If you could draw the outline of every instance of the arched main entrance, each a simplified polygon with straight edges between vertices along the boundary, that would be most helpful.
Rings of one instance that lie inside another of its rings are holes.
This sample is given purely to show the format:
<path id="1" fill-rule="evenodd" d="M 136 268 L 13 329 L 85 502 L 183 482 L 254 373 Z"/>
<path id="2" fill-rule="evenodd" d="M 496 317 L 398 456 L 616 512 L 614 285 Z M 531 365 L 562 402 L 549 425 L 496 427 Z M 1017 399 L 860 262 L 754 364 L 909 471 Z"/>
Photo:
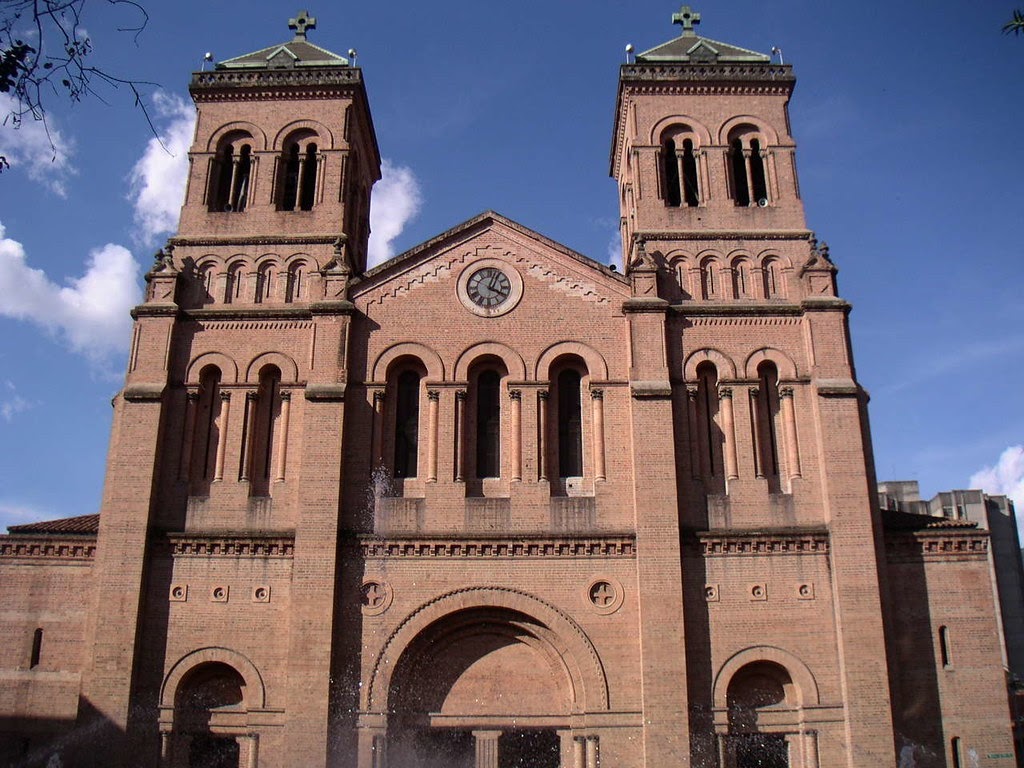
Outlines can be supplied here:
<path id="1" fill-rule="evenodd" d="M 422 631 L 403 653 L 393 675 L 389 691 L 388 764 L 426 768 L 471 768 L 478 765 L 499 768 L 558 768 L 560 764 L 560 730 L 567 729 L 572 706 L 572 680 L 561 657 L 546 637 L 551 631 L 536 619 L 514 610 L 493 607 L 462 610 L 438 620 Z"/>

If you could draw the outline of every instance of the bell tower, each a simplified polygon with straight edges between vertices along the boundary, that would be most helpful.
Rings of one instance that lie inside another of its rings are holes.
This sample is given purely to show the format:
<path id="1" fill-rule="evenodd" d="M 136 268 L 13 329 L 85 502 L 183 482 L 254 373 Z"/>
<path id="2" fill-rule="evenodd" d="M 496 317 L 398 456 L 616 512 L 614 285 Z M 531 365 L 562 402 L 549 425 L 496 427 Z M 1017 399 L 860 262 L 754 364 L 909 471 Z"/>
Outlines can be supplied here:
<path id="1" fill-rule="evenodd" d="M 700 714 L 716 694 L 706 685 L 734 652 L 784 643 L 804 655 L 787 635 L 787 626 L 800 621 L 780 600 L 754 625 L 749 608 L 713 604 L 725 590 L 759 603 L 768 593 L 761 579 L 783 566 L 757 557 L 735 561 L 713 555 L 723 541 L 736 542 L 737 552 L 785 546 L 786 530 L 814 531 L 828 550 L 828 571 L 818 570 L 822 603 L 837 629 L 829 647 L 812 653 L 841 669 L 848 744 L 873 744 L 875 762 L 894 764 L 892 714 L 887 686 L 886 645 L 875 541 L 880 529 L 868 438 L 866 396 L 855 378 L 847 321 L 850 306 L 838 296 L 830 252 L 807 227 L 798 183 L 788 107 L 796 81 L 791 67 L 761 53 L 697 34 L 701 15 L 685 4 L 671 19 L 682 28 L 678 37 L 641 53 L 621 67 L 609 170 L 618 183 L 625 273 L 630 277 L 634 296 L 623 305 L 630 325 L 634 431 L 649 440 L 661 424 L 674 424 L 671 439 L 677 450 L 674 488 L 658 488 L 665 472 L 641 469 L 656 466 L 652 456 L 637 456 L 638 488 L 657 488 L 658 503 L 636 508 L 638 539 L 646 529 L 665 531 L 678 522 L 679 554 L 658 550 L 658 556 L 679 558 L 682 591 L 678 641 L 665 642 L 677 621 L 667 608 L 675 597 L 667 591 L 657 597 L 659 626 L 641 628 L 647 691 L 667 680 L 668 659 L 685 656 L 685 678 L 668 681 L 674 696 L 645 702 L 647 757 L 673 738 L 672 722 L 689 711 L 688 749 L 695 765 L 705 765 L 701 756 L 741 749 L 743 737 L 723 715 Z M 786 579 L 794 582 L 823 562 L 800 554 L 785 566 Z M 664 573 L 640 569 L 642 593 L 665 589 Z M 664 509 L 675 490 L 677 517 L 669 521 Z M 647 551 L 668 541 L 652 534 Z"/>
<path id="2" fill-rule="evenodd" d="M 350 60 L 312 44 L 306 36 L 317 24 L 304 10 L 288 21 L 294 36 L 291 40 L 218 63 L 212 71 L 195 72 L 189 88 L 197 109 L 196 133 L 190 153 L 189 181 L 177 241 L 179 248 L 194 238 L 226 244 L 252 238 L 272 239 L 287 231 L 291 240 L 303 240 L 316 250 L 330 252 L 335 241 L 342 238 L 348 265 L 356 276 L 365 269 L 369 224 L 370 188 L 380 177 L 380 158 L 361 71 Z"/>

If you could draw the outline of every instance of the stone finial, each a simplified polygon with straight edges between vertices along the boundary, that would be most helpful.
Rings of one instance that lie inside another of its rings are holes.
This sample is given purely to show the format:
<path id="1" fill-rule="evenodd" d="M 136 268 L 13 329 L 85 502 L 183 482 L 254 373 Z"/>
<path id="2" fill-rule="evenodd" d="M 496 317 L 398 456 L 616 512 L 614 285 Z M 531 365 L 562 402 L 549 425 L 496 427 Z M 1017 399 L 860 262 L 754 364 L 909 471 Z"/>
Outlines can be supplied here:
<path id="1" fill-rule="evenodd" d="M 179 271 L 175 266 L 173 260 L 173 254 L 174 246 L 169 243 L 154 255 L 154 263 L 145 276 L 147 287 L 145 301 L 150 302 L 165 302 L 174 300 L 174 294 Z"/>
<path id="2" fill-rule="evenodd" d="M 289 19 L 288 27 L 295 32 L 295 40 L 305 40 L 306 36 L 307 30 L 316 28 L 316 18 L 309 15 L 307 10 L 300 10 L 294 18 Z"/>
<path id="3" fill-rule="evenodd" d="M 683 36 L 695 36 L 694 26 L 700 23 L 701 19 L 701 14 L 696 12 L 688 5 L 683 5 L 678 13 L 673 14 L 672 19 L 673 24 L 678 24 L 683 26 Z"/>
<path id="4" fill-rule="evenodd" d="M 348 289 L 352 271 L 348 256 L 347 243 L 347 236 L 343 233 L 335 240 L 332 258 L 321 270 L 326 300 L 348 300 Z"/>

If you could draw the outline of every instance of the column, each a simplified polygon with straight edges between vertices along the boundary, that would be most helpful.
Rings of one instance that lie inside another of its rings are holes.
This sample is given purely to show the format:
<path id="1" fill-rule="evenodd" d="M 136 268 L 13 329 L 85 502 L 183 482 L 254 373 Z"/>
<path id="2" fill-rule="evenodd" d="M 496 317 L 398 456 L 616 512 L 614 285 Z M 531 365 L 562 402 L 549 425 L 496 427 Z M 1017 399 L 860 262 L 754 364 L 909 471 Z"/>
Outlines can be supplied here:
<path id="1" fill-rule="evenodd" d="M 786 460 L 787 474 L 791 480 L 802 476 L 800 463 L 799 450 L 796 427 L 794 399 L 794 387 L 784 386 L 779 388 L 779 394 L 783 419 L 784 436 L 786 449 Z"/>
<path id="2" fill-rule="evenodd" d="M 744 163 L 748 195 L 748 205 L 756 206 L 757 202 L 754 196 L 752 165 L 752 150 L 748 148 L 743 149 Z"/>
<path id="3" fill-rule="evenodd" d="M 730 480 L 738 478 L 737 465 L 737 453 L 732 395 L 734 391 L 729 387 L 720 387 L 719 392 L 722 420 L 722 428 L 725 439 L 725 463 L 726 477 Z"/>
<path id="4" fill-rule="evenodd" d="M 595 735 L 591 735 L 586 738 L 586 768 L 599 768 L 599 737 Z"/>
<path id="5" fill-rule="evenodd" d="M 729 764 L 728 759 L 728 751 L 727 738 L 726 734 L 719 733 L 715 735 L 717 738 L 718 760 L 718 764 L 717 768 L 728 768 Z"/>
<path id="6" fill-rule="evenodd" d="M 231 394 L 228 390 L 220 392 L 221 404 L 221 411 L 218 420 L 218 441 L 215 466 L 215 474 L 214 481 L 222 481 L 226 454 L 229 420 L 229 410 Z"/>
<path id="7" fill-rule="evenodd" d="M 680 207 L 687 207 L 686 194 L 686 186 L 684 161 L 685 153 L 682 147 L 682 141 L 680 141 L 680 145 L 676 150 L 676 154 L 678 181 L 678 191 L 680 198 Z"/>
<path id="8" fill-rule="evenodd" d="M 700 452 L 700 430 L 698 420 L 698 387 L 689 386 L 687 390 L 690 457 L 691 473 L 692 478 L 696 479 L 700 477 L 700 465 L 701 461 Z"/>
<path id="9" fill-rule="evenodd" d="M 387 761 L 386 758 L 386 735 L 378 733 L 373 736 L 372 745 L 372 768 L 386 768 Z"/>
<path id="10" fill-rule="evenodd" d="M 244 764 L 246 768 L 258 768 L 259 750 L 259 736 L 255 733 L 250 733 L 243 737 L 238 738 L 246 740 L 248 749 Z"/>
<path id="11" fill-rule="evenodd" d="M 809 731 L 803 734 L 804 757 L 803 768 L 818 768 L 819 764 L 817 731 Z"/>
<path id="12" fill-rule="evenodd" d="M 428 402 L 428 430 L 427 453 L 427 465 L 426 482 L 437 482 L 437 468 L 439 417 L 439 400 L 440 394 L 438 390 L 427 390 Z"/>
<path id="13" fill-rule="evenodd" d="M 197 405 L 199 397 L 198 392 L 191 391 L 187 393 L 185 428 L 179 464 L 179 473 L 178 480 L 183 481 L 188 481 L 191 473 L 191 463 L 197 413 Z"/>
<path id="14" fill-rule="evenodd" d="M 510 453 L 511 463 L 511 481 L 522 481 L 522 444 L 521 415 L 522 411 L 521 402 L 521 390 L 516 389 L 508 391 L 511 403 L 510 427 L 511 437 L 511 449 Z"/>
<path id="15" fill-rule="evenodd" d="M 472 731 L 475 741 L 475 768 L 499 768 L 499 739 L 502 731 Z"/>
<path id="16" fill-rule="evenodd" d="M 538 390 L 538 434 L 537 438 L 538 452 L 537 460 L 538 466 L 538 480 L 543 481 L 547 480 L 547 463 L 546 459 L 547 433 L 547 424 L 548 402 L 549 394 L 548 390 Z"/>
<path id="17" fill-rule="evenodd" d="M 760 478 L 765 478 L 762 457 L 761 434 L 760 397 L 760 391 L 756 386 L 749 389 L 749 398 L 751 418 L 751 427 L 753 451 L 755 477 Z"/>
<path id="18" fill-rule="evenodd" d="M 464 479 L 465 426 L 465 411 L 466 391 L 461 389 L 456 391 L 455 395 L 456 399 L 456 433 L 455 456 L 455 480 L 461 483 Z"/>
<path id="19" fill-rule="evenodd" d="M 372 395 L 373 407 L 372 448 L 371 452 L 373 468 L 375 469 L 383 464 L 383 413 L 385 394 L 384 390 L 375 390 Z"/>
<path id="20" fill-rule="evenodd" d="M 173 737 L 171 731 L 161 731 L 160 736 L 160 768 L 171 768 L 172 764 L 172 741 Z"/>
<path id="21" fill-rule="evenodd" d="M 281 391 L 280 396 L 281 401 L 280 424 L 276 461 L 276 471 L 275 480 L 282 483 L 286 478 L 287 456 L 289 435 L 291 391 Z"/>
<path id="22" fill-rule="evenodd" d="M 605 445 L 604 412 L 603 401 L 603 390 L 594 388 L 591 392 L 593 407 L 593 429 L 594 451 L 595 480 L 606 480 Z"/>
<path id="23" fill-rule="evenodd" d="M 586 741 L 585 737 L 575 737 L 573 744 L 573 755 L 572 768 L 585 768 L 586 750 Z"/>
<path id="24" fill-rule="evenodd" d="M 246 393 L 246 404 L 242 451 L 242 462 L 240 476 L 240 480 L 249 481 L 251 472 L 253 435 L 255 429 L 256 407 L 258 400 L 258 393 L 251 391 Z"/>

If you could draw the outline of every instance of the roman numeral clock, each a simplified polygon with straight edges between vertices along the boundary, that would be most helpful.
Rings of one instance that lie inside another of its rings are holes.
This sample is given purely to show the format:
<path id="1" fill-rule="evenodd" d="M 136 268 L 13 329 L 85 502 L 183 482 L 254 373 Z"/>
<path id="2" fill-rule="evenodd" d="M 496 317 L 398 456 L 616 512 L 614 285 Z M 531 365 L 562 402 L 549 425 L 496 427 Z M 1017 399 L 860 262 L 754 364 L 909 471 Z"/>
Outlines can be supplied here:
<path id="1" fill-rule="evenodd" d="M 494 259 L 481 259 L 467 266 L 460 275 L 457 290 L 460 301 L 468 310 L 480 316 L 491 317 L 503 315 L 511 311 L 519 302 L 523 293 L 523 282 L 519 272 L 504 262 Z"/>

